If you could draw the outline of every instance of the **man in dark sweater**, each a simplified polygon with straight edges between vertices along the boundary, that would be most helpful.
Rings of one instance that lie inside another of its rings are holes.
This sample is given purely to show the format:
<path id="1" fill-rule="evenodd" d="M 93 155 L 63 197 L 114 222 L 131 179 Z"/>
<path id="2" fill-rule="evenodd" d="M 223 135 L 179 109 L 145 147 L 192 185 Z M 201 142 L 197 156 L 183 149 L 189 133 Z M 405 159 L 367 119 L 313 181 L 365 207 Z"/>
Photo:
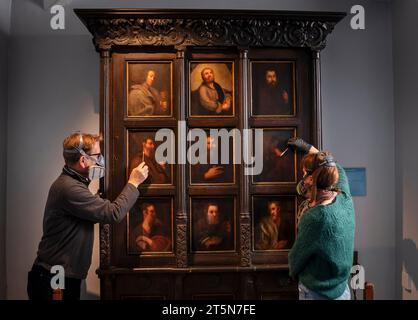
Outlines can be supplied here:
<path id="1" fill-rule="evenodd" d="M 96 172 L 103 173 L 98 176 L 103 176 L 104 168 L 100 147 L 101 136 L 97 135 L 75 133 L 66 138 L 63 143 L 65 164 L 62 173 L 52 185 L 49 192 L 44 214 L 43 225 L 43 235 L 39 245 L 37 256 L 28 277 L 28 295 L 30 300 L 51 300 L 53 296 L 51 281 L 53 275 L 49 272 L 54 265 L 62 266 L 65 273 L 65 288 L 63 292 L 63 299 L 74 300 L 80 300 L 80 292 L 81 280 L 86 278 L 91 261 L 94 237 L 94 224 L 99 222 L 106 223 L 120 222 L 135 203 L 139 195 L 138 186 L 148 177 L 148 167 L 143 163 L 133 169 L 126 185 L 114 202 L 109 201 L 92 194 L 88 187 Z"/>

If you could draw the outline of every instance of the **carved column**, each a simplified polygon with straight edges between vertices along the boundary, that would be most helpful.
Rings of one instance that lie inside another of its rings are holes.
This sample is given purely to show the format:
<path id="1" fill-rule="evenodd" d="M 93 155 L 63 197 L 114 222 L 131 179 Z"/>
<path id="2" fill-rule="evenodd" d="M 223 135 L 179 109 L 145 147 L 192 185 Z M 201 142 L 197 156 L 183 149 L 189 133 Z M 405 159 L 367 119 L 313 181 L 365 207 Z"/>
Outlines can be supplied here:
<path id="1" fill-rule="evenodd" d="M 111 106 L 111 53 L 108 47 L 107 49 L 100 50 L 101 66 L 100 73 L 100 131 L 104 138 L 101 146 L 102 154 L 104 154 L 106 163 L 111 164 L 113 159 L 111 159 L 112 151 L 110 147 L 111 146 L 110 135 L 110 120 L 108 116 Z M 111 247 L 110 249 L 111 237 L 111 226 L 108 224 L 102 224 L 100 230 L 100 269 L 108 269 L 110 266 L 110 255 Z M 104 179 L 101 179 L 100 186 L 100 193 L 102 197 L 108 198 L 111 191 L 108 189 L 111 187 L 110 178 L 110 168 L 109 164 L 106 168 L 106 173 Z"/>
<path id="2" fill-rule="evenodd" d="M 241 176 L 240 205 L 241 210 L 240 219 L 240 247 L 241 258 L 240 265 L 243 267 L 251 266 L 251 221 L 249 211 L 249 176 L 244 175 L 244 163 L 241 164 Z M 248 93 L 249 83 L 248 70 L 249 66 L 248 55 L 248 49 L 242 49 L 240 52 L 240 79 L 241 77 L 240 85 L 241 99 L 240 103 L 241 107 L 241 121 L 240 125 L 241 133 L 243 133 L 243 129 L 248 129 L 248 113 L 249 97 Z"/>
<path id="3" fill-rule="evenodd" d="M 322 110 L 321 87 L 321 77 L 320 54 L 320 50 L 313 50 L 312 53 L 313 78 L 313 90 L 314 100 L 313 98 L 314 106 L 314 119 L 313 123 L 314 137 L 315 141 L 313 142 L 320 151 L 323 147 L 322 134 Z"/>
<path id="4" fill-rule="evenodd" d="M 179 132 L 176 133 L 179 137 L 178 141 L 182 141 L 178 145 L 178 158 L 177 164 L 178 168 L 177 175 L 177 184 L 178 188 L 177 199 L 176 233 L 176 265 L 180 268 L 185 268 L 188 266 L 187 245 L 187 227 L 188 223 L 187 210 L 187 195 L 185 191 L 187 190 L 186 171 L 185 158 L 186 160 L 186 132 L 182 132 L 182 126 L 179 126 Z M 176 63 L 177 74 L 179 86 L 179 104 L 178 121 L 185 121 L 186 109 L 186 85 L 185 72 L 186 68 L 185 63 L 185 52 L 184 48 L 179 48 L 177 52 Z"/>

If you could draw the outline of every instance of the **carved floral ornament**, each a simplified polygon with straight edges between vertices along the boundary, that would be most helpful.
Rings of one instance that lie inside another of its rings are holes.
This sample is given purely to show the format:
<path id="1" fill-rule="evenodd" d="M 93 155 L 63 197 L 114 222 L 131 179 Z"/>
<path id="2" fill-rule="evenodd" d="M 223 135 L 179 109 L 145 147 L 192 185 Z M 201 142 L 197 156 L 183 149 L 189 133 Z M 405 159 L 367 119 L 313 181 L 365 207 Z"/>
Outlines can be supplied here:
<path id="1" fill-rule="evenodd" d="M 320 50 L 325 47 L 327 35 L 332 31 L 335 25 L 342 17 L 341 15 L 334 19 L 305 18 L 300 19 L 278 18 L 271 18 L 267 19 L 258 17 L 252 18 L 205 18 L 201 19 L 191 18 L 170 18 L 158 19 L 138 17 L 124 18 L 117 18 L 81 17 L 94 37 L 94 42 L 98 50 L 109 50 L 114 46 L 174 46 L 179 48 L 189 46 L 232 46 L 247 47 L 251 46 L 278 47 L 307 47 L 313 50 Z"/>

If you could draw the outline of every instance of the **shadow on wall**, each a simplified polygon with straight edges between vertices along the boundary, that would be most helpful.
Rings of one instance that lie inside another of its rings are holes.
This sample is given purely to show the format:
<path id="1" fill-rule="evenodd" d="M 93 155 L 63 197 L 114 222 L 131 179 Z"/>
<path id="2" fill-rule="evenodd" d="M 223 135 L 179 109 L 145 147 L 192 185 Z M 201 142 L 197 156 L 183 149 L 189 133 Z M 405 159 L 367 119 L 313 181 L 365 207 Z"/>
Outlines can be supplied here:
<path id="1" fill-rule="evenodd" d="M 43 9 L 44 7 L 44 0 L 31 0 L 29 1 L 37 5 Z"/>
<path id="2" fill-rule="evenodd" d="M 412 280 L 415 286 L 415 288 L 418 288 L 418 250 L 416 245 L 414 241 L 410 239 L 403 239 L 402 244 L 402 246 L 401 251 L 402 249 L 403 264 L 407 273 L 408 273 Z"/>
<path id="3" fill-rule="evenodd" d="M 0 299 L 6 299 L 6 268 L 7 270 L 6 263 L 6 178 L 7 174 L 6 170 L 7 154 L 5 151 L 0 154 Z M 7 55 L 9 44 L 9 35 L 7 34 L 0 27 L 0 145 L 4 147 L 7 143 L 7 111 L 8 107 L 7 76 Z"/>

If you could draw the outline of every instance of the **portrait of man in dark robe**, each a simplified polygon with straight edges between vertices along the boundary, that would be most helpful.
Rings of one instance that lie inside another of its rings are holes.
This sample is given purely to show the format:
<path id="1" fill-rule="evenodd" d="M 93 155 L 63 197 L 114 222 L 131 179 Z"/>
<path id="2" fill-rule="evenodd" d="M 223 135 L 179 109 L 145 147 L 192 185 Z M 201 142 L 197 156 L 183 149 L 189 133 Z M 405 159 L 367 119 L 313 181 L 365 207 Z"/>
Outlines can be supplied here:
<path id="1" fill-rule="evenodd" d="M 160 199 L 151 199 L 139 201 L 133 208 L 129 217 L 129 226 L 130 230 L 129 235 L 129 250 L 131 253 L 150 252 L 172 252 L 172 247 L 171 230 L 172 214 L 171 201 L 167 199 L 158 198 Z"/>
<path id="2" fill-rule="evenodd" d="M 229 184 L 234 183 L 234 166 L 233 161 L 232 142 L 230 145 L 229 164 L 221 164 L 221 155 L 219 146 L 217 141 L 212 137 L 208 135 L 206 142 L 207 148 L 207 158 L 205 164 L 201 163 L 190 165 L 191 184 Z M 210 153 L 218 153 L 218 164 L 210 164 Z"/>
<path id="3" fill-rule="evenodd" d="M 293 82 L 294 76 L 294 64 L 289 62 L 271 63 L 257 62 L 252 64 L 252 114 L 255 116 L 286 116 L 294 114 L 294 86 Z"/>
<path id="4" fill-rule="evenodd" d="M 256 141 L 255 143 L 263 143 L 263 168 L 261 173 L 252 177 L 254 183 L 270 183 L 291 182 L 295 182 L 295 153 L 292 149 L 287 147 L 287 141 L 294 135 L 293 130 L 281 129 L 264 129 L 263 136 L 263 141 Z"/>
<path id="5" fill-rule="evenodd" d="M 234 250 L 235 224 L 234 204 L 232 199 L 215 199 L 211 200 L 203 199 L 197 199 L 192 202 L 192 251 L 225 251 Z"/>
<path id="6" fill-rule="evenodd" d="M 155 133 L 138 131 L 130 133 L 129 138 L 129 172 L 143 161 L 148 166 L 149 170 L 148 178 L 144 182 L 145 185 L 156 184 L 172 184 L 172 165 L 165 163 L 158 163 L 155 156 L 155 151 L 158 146 L 154 140 Z"/>

